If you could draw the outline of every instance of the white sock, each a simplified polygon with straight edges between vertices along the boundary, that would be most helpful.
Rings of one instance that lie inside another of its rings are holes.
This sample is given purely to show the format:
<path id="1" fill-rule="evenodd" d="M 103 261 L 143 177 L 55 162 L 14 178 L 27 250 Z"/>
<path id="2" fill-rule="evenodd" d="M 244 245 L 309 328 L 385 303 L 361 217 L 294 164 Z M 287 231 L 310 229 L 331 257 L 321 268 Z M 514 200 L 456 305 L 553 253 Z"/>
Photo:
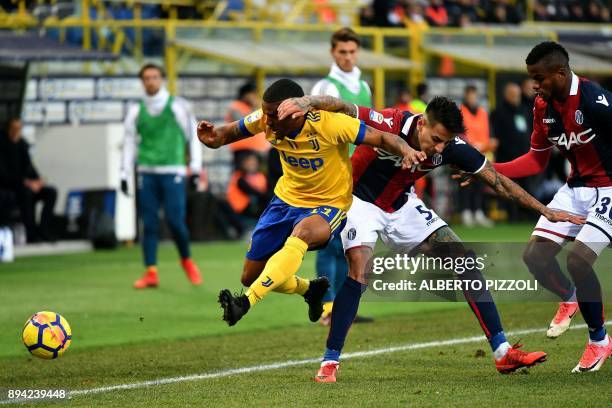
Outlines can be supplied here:
<path id="1" fill-rule="evenodd" d="M 598 346 L 607 346 L 609 343 L 609 337 L 606 333 L 606 335 L 603 340 L 599 341 L 594 341 L 589 338 L 589 344 L 594 344 Z"/>
<path id="2" fill-rule="evenodd" d="M 507 353 L 511 346 L 508 342 L 503 342 L 505 343 L 500 344 L 497 349 L 493 352 L 494 356 L 495 359 L 498 360 L 502 359 Z"/>

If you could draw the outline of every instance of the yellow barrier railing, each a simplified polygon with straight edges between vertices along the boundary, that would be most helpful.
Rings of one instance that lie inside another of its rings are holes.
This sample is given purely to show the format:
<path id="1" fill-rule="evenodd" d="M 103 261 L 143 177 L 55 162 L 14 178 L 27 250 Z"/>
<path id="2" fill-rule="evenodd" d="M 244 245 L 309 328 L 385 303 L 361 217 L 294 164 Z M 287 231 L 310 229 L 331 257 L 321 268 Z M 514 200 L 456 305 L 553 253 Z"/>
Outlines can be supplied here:
<path id="1" fill-rule="evenodd" d="M 138 61 L 143 60 L 143 29 L 157 29 L 163 32 L 165 40 L 165 63 L 168 74 L 168 85 L 171 91 L 175 90 L 180 61 L 179 52 L 173 45 L 178 30 L 200 30 L 203 37 L 212 32 L 219 30 L 246 30 L 251 38 L 257 41 L 265 38 L 265 34 L 288 35 L 284 32 L 295 32 L 305 36 L 311 33 L 329 34 L 340 27 L 339 25 L 319 24 L 297 24 L 254 21 L 217 21 L 218 17 L 225 12 L 226 2 L 179 0 L 117 0 L 116 3 L 124 3 L 133 6 L 134 20 L 115 20 L 108 18 L 103 0 L 80 0 L 81 11 L 97 7 L 97 18 L 93 20 L 88 12 L 81 12 L 79 16 L 72 16 L 61 19 L 52 16 L 40 23 L 27 14 L 22 1 L 18 0 L 19 8 L 18 13 L 8 14 L 0 14 L 0 28 L 4 24 L 14 28 L 27 28 L 36 27 L 59 30 L 59 39 L 63 42 L 67 30 L 71 28 L 83 29 L 82 48 L 88 50 L 92 48 L 95 33 L 98 48 L 118 53 L 127 48 L 130 54 Z M 455 28 L 440 28 L 421 30 L 411 30 L 399 28 L 355 27 L 355 31 L 361 36 L 372 50 L 377 53 L 384 53 L 390 38 L 402 38 L 401 44 L 406 44 L 406 49 L 400 49 L 401 55 L 417 63 L 407 79 L 413 87 L 425 79 L 425 62 L 433 56 L 426 53 L 424 47 L 428 40 L 437 36 L 450 36 L 454 39 L 466 38 L 470 36 L 477 38 L 480 43 L 490 45 L 507 38 L 528 38 L 540 36 L 556 39 L 554 32 L 536 27 L 525 29 L 515 28 L 511 29 L 490 27 L 461 29 Z M 202 20 L 188 20 L 178 19 L 175 12 L 167 19 L 141 19 L 141 7 L 145 4 L 159 4 L 168 9 L 196 4 L 211 9 L 209 18 Z M 379 108 L 384 103 L 385 73 L 382 68 L 375 68 L 373 72 L 374 86 L 374 100 Z M 294 14 L 288 15 L 286 20 L 293 20 L 314 7 L 311 2 L 295 1 L 293 10 Z M 489 92 L 494 101 L 496 72 L 494 68 L 484 67 L 489 79 Z M 257 71 L 256 75 L 259 85 L 263 84 L 265 72 Z M 253 13 L 257 10 L 246 0 L 247 7 L 245 13 Z M 133 43 L 128 41 L 127 29 L 134 29 Z"/>

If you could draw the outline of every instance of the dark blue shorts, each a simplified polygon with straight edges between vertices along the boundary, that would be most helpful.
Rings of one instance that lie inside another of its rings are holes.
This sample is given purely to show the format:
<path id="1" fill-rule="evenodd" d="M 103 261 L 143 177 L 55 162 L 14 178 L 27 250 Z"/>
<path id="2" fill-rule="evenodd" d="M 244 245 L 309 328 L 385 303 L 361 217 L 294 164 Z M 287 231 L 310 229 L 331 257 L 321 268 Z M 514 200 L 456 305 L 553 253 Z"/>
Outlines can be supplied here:
<path id="1" fill-rule="evenodd" d="M 327 206 L 322 206 L 314 208 L 309 208 L 295 207 L 286 203 L 276 196 L 274 196 L 259 219 L 252 236 L 251 244 L 246 255 L 247 259 L 257 261 L 267 260 L 276 252 L 283 247 L 285 242 L 292 232 L 296 224 L 305 218 L 317 214 L 321 216 L 330 224 L 331 230 L 330 239 L 340 233 L 346 224 L 346 213 L 338 208 Z"/>

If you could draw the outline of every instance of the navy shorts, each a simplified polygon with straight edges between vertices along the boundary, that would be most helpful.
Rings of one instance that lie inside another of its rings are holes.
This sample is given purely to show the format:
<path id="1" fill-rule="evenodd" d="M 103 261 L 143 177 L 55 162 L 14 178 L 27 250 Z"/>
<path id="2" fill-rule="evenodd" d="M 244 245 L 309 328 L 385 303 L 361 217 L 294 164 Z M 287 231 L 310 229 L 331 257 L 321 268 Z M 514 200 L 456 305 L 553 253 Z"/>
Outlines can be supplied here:
<path id="1" fill-rule="evenodd" d="M 285 242 L 292 232 L 296 224 L 305 218 L 317 214 L 321 216 L 330 224 L 331 230 L 330 239 L 339 234 L 346 224 L 346 213 L 338 208 L 327 206 L 323 206 L 312 208 L 295 207 L 286 203 L 276 196 L 274 196 L 259 219 L 252 236 L 251 244 L 246 255 L 247 259 L 255 261 L 260 261 L 269 259 L 272 255 L 283 247 Z"/>

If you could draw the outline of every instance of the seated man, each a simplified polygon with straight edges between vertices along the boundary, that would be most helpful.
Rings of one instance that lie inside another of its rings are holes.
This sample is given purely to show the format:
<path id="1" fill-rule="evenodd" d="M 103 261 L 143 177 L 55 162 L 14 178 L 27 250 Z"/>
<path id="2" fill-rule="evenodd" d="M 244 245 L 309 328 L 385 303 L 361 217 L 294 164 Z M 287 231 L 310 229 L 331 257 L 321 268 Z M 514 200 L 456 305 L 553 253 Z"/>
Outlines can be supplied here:
<path id="1" fill-rule="evenodd" d="M 28 143 L 22 139 L 22 121 L 18 118 L 11 118 L 7 125 L 7 135 L 0 140 L 0 162 L 3 168 L 0 180 L 0 189 L 8 190 L 14 193 L 21 213 L 21 217 L 26 229 L 27 242 L 53 241 L 50 229 L 57 193 L 55 188 L 46 185 L 39 175 L 31 160 Z M 38 201 L 43 201 L 43 208 L 40 222 L 37 226 L 35 216 L 35 206 Z"/>

